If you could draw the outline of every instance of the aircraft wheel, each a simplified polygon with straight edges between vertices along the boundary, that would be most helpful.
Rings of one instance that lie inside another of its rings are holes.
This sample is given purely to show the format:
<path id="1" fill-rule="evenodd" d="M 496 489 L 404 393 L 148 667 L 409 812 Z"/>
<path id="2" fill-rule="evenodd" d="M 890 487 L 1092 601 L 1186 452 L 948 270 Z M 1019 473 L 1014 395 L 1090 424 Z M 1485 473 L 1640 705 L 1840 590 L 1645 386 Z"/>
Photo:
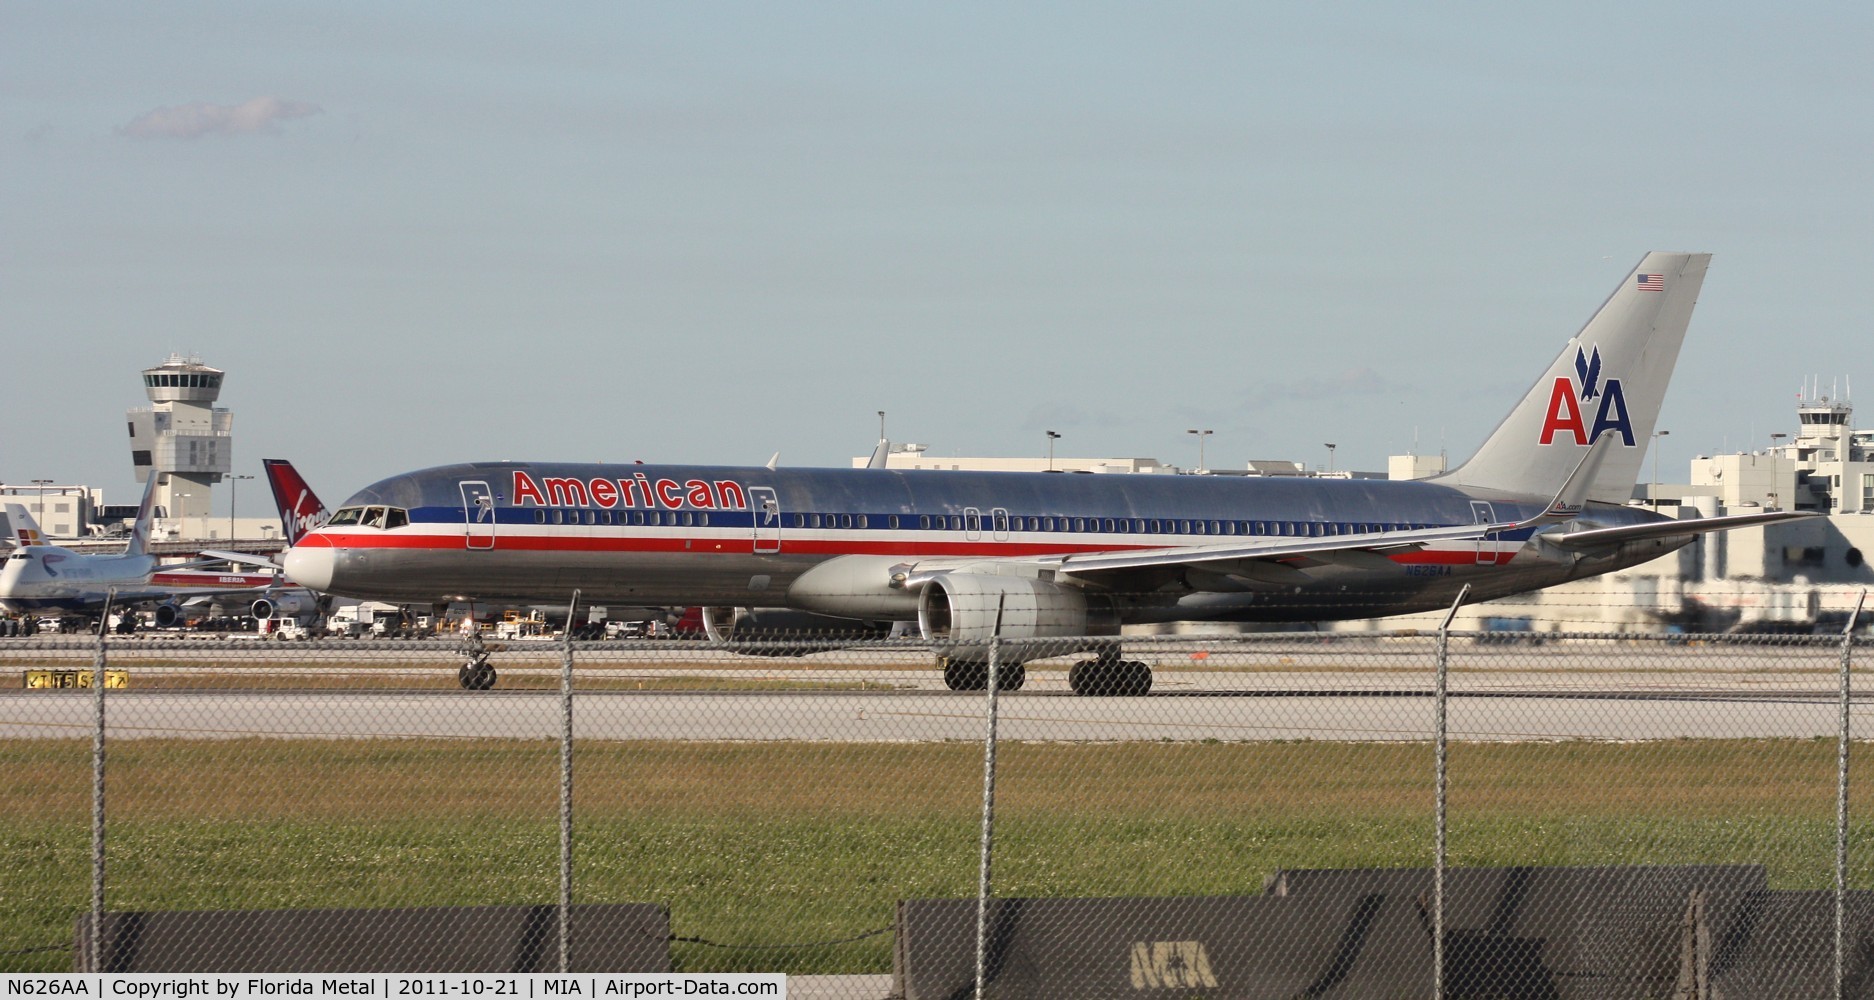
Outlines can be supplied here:
<path id="1" fill-rule="evenodd" d="M 1090 660 L 1075 663 L 1069 672 L 1069 686 L 1076 694 L 1086 696 L 1130 696 L 1148 694 L 1152 685 L 1152 672 L 1148 664 L 1141 661 L 1110 661 Z"/>
<path id="2" fill-rule="evenodd" d="M 944 663 L 944 680 L 947 688 L 956 691 L 969 691 L 984 690 L 987 685 L 987 665 L 979 662 L 950 660 L 946 659 Z"/>
<path id="3" fill-rule="evenodd" d="M 458 681 L 465 690 L 488 690 L 494 687 L 497 679 L 496 671 L 484 658 L 465 663 L 458 671 Z"/>

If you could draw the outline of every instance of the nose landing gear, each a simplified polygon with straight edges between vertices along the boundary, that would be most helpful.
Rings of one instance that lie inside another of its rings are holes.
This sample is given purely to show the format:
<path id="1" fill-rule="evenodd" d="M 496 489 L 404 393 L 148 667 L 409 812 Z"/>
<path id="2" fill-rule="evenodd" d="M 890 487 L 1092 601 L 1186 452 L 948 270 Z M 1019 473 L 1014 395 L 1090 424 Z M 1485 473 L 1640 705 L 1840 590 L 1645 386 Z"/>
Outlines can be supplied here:
<path id="1" fill-rule="evenodd" d="M 464 638 L 463 651 L 467 661 L 458 669 L 458 681 L 464 690 L 490 690 L 496 685 L 497 671 L 489 661 L 489 653 L 484 649 L 478 634 L 470 634 Z"/>

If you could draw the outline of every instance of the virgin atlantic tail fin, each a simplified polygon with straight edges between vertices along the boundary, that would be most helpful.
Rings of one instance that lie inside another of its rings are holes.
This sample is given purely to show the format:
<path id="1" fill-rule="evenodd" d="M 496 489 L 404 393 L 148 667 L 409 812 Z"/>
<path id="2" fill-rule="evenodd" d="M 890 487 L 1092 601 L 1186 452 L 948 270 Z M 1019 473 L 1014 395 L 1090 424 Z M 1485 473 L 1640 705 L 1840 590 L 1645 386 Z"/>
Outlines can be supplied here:
<path id="1" fill-rule="evenodd" d="M 330 513 L 288 459 L 265 459 L 262 464 L 274 496 L 288 547 L 295 545 L 301 536 L 325 523 Z"/>

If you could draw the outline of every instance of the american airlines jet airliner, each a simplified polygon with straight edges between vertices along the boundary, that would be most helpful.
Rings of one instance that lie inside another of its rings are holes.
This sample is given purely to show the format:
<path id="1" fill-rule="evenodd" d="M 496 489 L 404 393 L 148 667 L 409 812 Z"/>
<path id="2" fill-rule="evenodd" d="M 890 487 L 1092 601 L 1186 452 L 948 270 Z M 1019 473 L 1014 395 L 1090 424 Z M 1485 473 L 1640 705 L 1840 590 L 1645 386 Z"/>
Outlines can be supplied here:
<path id="1" fill-rule="evenodd" d="M 501 462 L 442 466 L 385 479 L 358 492 L 285 555 L 289 576 L 315 590 L 391 602 L 446 602 L 491 596 L 561 602 L 575 589 L 595 603 L 778 609 L 842 619 L 857 627 L 912 621 L 939 650 L 950 688 L 982 688 L 990 638 L 1085 637 L 1095 657 L 1075 665 L 1068 679 L 1078 693 L 1142 694 L 1152 685 L 1149 666 L 1120 656 L 1119 628 L 1133 623 L 1314 621 L 1393 615 L 1447 607 L 1467 584 L 1476 602 L 1631 567 L 1683 546 L 1697 533 L 1804 515 L 1775 512 L 1684 521 L 1627 505 L 1708 263 L 1709 254 L 1647 253 L 1464 466 L 1433 479 L 1413 481 L 1187 476 L 1146 476 Z M 1006 647 L 1001 685 L 1020 687 L 1025 653 Z"/>

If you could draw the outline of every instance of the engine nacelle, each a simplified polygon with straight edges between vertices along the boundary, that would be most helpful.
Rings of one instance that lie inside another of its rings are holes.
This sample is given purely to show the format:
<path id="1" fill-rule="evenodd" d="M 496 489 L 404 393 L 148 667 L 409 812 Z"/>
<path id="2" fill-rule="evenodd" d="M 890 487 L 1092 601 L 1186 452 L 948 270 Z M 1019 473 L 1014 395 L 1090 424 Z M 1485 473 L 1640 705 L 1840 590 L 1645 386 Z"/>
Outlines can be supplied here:
<path id="1" fill-rule="evenodd" d="M 165 603 L 157 606 L 153 613 L 153 623 L 160 628 L 171 628 L 177 626 L 182 620 L 182 614 L 180 608 L 174 604 Z"/>
<path id="2" fill-rule="evenodd" d="M 257 598 L 250 606 L 250 613 L 253 618 L 263 620 L 277 618 L 295 618 L 315 612 L 315 604 L 310 598 L 292 594 L 277 594 L 270 597 Z"/>
<path id="3" fill-rule="evenodd" d="M 841 648 L 851 641 L 882 639 L 890 634 L 890 624 L 830 616 L 783 608 L 737 608 L 701 608 L 703 628 L 708 637 L 715 642 L 775 642 L 772 648 L 745 649 L 740 652 L 779 656 L 796 655 Z"/>
<path id="4" fill-rule="evenodd" d="M 988 574 L 950 573 L 931 578 L 919 594 L 918 621 L 923 638 L 937 645 L 940 653 L 958 661 L 987 661 L 990 638 L 1018 639 L 1119 634 L 1117 616 L 1103 599 L 1078 589 L 1036 579 Z M 1005 648 L 1000 656 L 1006 664 L 1069 652 L 1068 648 L 1031 647 Z"/>

